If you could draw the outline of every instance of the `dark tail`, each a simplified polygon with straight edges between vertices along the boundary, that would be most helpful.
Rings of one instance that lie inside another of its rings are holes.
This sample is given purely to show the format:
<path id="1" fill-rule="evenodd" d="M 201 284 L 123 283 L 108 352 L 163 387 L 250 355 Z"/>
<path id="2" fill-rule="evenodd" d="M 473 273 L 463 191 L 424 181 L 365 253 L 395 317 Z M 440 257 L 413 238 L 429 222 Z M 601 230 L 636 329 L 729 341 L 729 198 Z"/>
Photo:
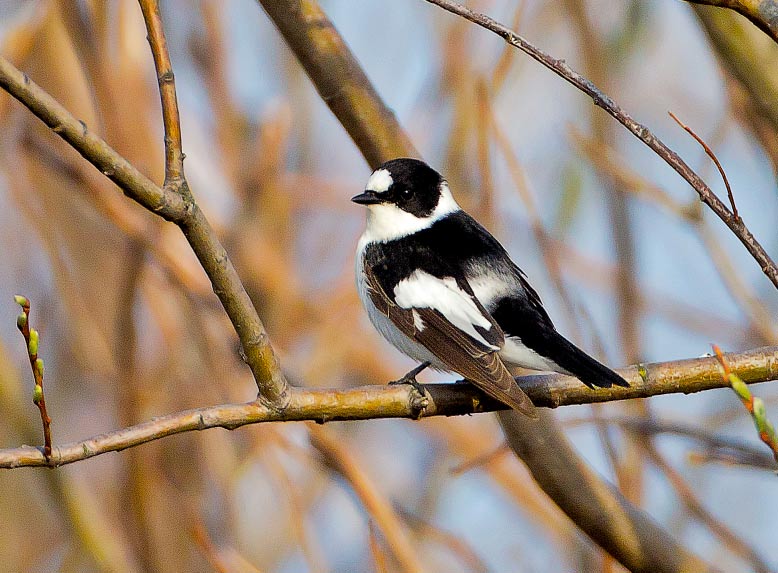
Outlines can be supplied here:
<path id="1" fill-rule="evenodd" d="M 553 351 L 547 356 L 590 388 L 598 387 L 609 388 L 614 385 L 624 387 L 629 387 L 628 382 L 618 374 L 581 350 L 561 335 L 555 332 L 556 336 L 552 345 Z"/>

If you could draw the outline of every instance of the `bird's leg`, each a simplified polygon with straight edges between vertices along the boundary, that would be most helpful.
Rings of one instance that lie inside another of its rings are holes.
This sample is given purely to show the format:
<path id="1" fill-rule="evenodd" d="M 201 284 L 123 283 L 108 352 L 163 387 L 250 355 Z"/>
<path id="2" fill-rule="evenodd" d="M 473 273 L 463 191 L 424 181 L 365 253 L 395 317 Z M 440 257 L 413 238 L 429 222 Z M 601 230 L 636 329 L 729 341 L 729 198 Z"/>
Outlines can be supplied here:
<path id="1" fill-rule="evenodd" d="M 420 393 L 421 396 L 424 396 L 424 387 L 416 380 L 416 376 L 431 365 L 430 361 L 425 361 L 405 374 L 404 376 L 399 379 L 389 382 L 390 385 L 403 384 L 409 384 Z"/>

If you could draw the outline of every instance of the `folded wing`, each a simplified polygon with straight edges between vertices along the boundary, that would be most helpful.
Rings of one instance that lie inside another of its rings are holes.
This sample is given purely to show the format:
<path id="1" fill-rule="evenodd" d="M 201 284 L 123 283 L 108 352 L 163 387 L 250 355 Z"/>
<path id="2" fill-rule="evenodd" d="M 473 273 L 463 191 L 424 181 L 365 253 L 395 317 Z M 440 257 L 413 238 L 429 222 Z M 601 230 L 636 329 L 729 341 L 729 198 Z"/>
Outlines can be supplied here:
<path id="1" fill-rule="evenodd" d="M 369 296 L 377 309 L 388 317 L 402 333 L 424 346 L 451 370 L 459 373 L 492 397 L 529 416 L 537 417 L 534 405 L 519 387 L 497 354 L 504 343 L 504 334 L 494 319 L 481 305 L 466 282 L 458 282 L 452 277 L 439 278 L 418 269 L 396 284 L 390 296 L 383 288 L 371 269 L 367 267 L 364 272 Z"/>

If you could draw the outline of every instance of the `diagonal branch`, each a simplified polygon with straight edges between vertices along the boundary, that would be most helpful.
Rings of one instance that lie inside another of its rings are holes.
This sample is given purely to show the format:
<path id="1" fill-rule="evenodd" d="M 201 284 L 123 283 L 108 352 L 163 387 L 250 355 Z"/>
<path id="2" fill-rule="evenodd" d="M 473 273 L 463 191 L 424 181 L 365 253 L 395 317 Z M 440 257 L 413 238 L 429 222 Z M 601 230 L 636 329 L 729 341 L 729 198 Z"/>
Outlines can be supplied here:
<path id="1" fill-rule="evenodd" d="M 384 386 L 370 386 L 339 390 L 334 389 L 310 390 L 291 387 L 287 407 L 282 411 L 259 402 L 220 405 L 184 411 L 159 417 L 137 425 L 105 433 L 83 441 L 54 447 L 48 461 L 38 448 L 27 446 L 0 451 L 0 468 L 13 468 L 25 466 L 58 466 L 79 461 L 112 451 L 119 451 L 174 434 L 218 427 L 229 429 L 256 423 L 305 420 L 319 422 L 389 418 L 418 418 L 436 416 L 457 416 L 505 409 L 504 405 L 488 398 L 470 384 L 427 384 L 424 400 L 410 385 Z M 686 394 L 729 386 L 721 377 L 717 360 L 713 357 L 700 358 L 641 365 L 618 371 L 631 385 L 627 388 L 616 387 L 592 391 L 574 378 L 557 374 L 523 376 L 516 379 L 537 406 L 552 408 L 560 406 L 620 400 L 676 393 Z M 748 383 L 766 382 L 778 378 L 778 347 L 772 346 L 726 355 L 731 371 Z"/>
<path id="2" fill-rule="evenodd" d="M 209 278 L 218 297 L 237 333 L 244 351 L 245 359 L 252 371 L 262 398 L 282 409 L 288 399 L 289 389 L 263 325 L 232 263 L 210 224 L 190 194 L 180 194 L 156 185 L 72 115 L 57 101 L 4 58 L 0 57 L 0 86 L 18 100 L 92 164 L 121 188 L 126 195 L 151 211 L 179 226 Z"/>
<path id="3" fill-rule="evenodd" d="M 403 156 L 420 156 L 399 124 L 392 110 L 385 105 L 341 36 L 316 0 L 258 0 L 274 23 L 314 84 L 322 99 L 329 107 L 348 133 L 369 164 L 373 168 L 390 159 Z"/>
<path id="4" fill-rule="evenodd" d="M 731 9 L 745 17 L 761 30 L 778 43 L 778 2 L 775 0 L 685 0 L 693 4 L 699 4 Z"/>
<path id="5" fill-rule="evenodd" d="M 500 36 L 511 45 L 521 50 L 592 98 L 593 102 L 623 125 L 657 154 L 694 188 L 700 198 L 730 229 L 738 238 L 758 264 L 770 281 L 778 288 L 778 267 L 746 226 L 741 218 L 735 216 L 694 170 L 645 126 L 635 120 L 613 100 L 590 81 L 569 67 L 564 60 L 557 59 L 542 51 L 507 27 L 489 17 L 450 0 L 425 0 L 452 13 L 460 16 Z"/>

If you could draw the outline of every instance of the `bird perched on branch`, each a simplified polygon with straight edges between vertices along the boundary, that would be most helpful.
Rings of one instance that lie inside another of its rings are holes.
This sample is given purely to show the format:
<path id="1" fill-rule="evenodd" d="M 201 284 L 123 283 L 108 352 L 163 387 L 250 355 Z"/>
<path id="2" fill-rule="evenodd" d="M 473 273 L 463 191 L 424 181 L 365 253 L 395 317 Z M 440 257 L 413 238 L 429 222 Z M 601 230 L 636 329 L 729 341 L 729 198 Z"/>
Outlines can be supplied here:
<path id="1" fill-rule="evenodd" d="M 385 163 L 370 176 L 364 192 L 352 198 L 354 202 L 368 207 L 367 226 L 359 242 L 356 258 L 356 275 L 359 294 L 373 325 L 396 348 L 421 364 L 396 382 L 416 384 L 415 376 L 427 367 L 458 373 L 492 397 L 525 414 L 536 417 L 534 406 L 507 369 L 506 365 L 573 375 L 590 387 L 629 386 L 622 377 L 581 350 L 557 332 L 538 295 L 498 241 L 456 203 L 447 183 L 438 172 L 419 159 L 399 158 Z"/>

